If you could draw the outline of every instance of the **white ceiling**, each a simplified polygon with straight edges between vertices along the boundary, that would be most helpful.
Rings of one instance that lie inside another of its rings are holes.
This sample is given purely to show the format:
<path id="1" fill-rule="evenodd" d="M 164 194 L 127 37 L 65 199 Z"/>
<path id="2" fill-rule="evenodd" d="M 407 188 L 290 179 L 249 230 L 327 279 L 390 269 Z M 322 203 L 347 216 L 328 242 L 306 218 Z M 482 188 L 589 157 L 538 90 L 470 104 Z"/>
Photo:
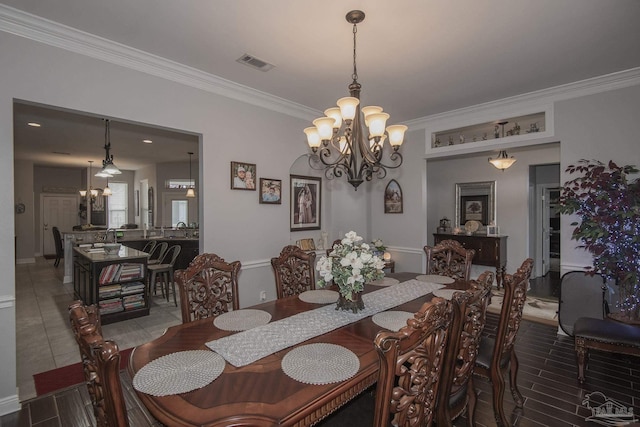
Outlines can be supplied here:
<path id="1" fill-rule="evenodd" d="M 343 18 L 350 9 L 362 9 L 366 14 L 366 20 L 357 27 L 357 65 L 363 105 L 379 104 L 391 115 L 390 124 L 633 68 L 640 67 L 640 1 L 636 0 L 352 0 L 307 0 L 192 0 L 188 2 L 148 0 L 56 0 L 1 0 L 6 5 L 138 49 L 321 111 L 335 104 L 336 99 L 347 95 L 352 72 L 352 26 Z M 245 52 L 276 66 L 271 71 L 262 72 L 235 62 Z M 124 156 L 119 147 L 116 159 Z"/>

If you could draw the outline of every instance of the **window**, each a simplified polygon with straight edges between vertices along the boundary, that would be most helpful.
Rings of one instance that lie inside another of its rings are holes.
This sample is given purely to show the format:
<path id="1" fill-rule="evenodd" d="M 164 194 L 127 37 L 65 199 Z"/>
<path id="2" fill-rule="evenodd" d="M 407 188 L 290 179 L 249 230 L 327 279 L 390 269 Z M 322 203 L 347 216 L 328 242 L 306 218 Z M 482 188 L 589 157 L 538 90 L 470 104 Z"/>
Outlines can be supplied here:
<path id="1" fill-rule="evenodd" d="M 108 226 L 111 228 L 122 228 L 123 225 L 127 223 L 128 213 L 128 183 L 110 182 L 108 186 L 112 189 L 112 194 L 109 198 L 108 203 Z"/>
<path id="2" fill-rule="evenodd" d="M 188 223 L 188 200 L 171 200 L 172 223 L 172 227 L 176 227 L 179 222 Z"/>

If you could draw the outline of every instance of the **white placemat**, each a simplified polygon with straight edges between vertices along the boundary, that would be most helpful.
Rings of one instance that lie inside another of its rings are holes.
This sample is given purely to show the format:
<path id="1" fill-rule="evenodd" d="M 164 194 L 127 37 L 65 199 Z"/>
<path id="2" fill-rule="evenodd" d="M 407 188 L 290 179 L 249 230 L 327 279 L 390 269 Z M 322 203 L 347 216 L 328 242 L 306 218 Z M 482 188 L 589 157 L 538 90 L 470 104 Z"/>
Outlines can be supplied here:
<path id="1" fill-rule="evenodd" d="M 377 286 L 389 286 L 394 285 L 399 283 L 399 280 L 398 280 L 394 278 L 386 277 L 382 277 L 384 278 L 380 279 L 370 282 L 369 284 Z"/>
<path id="2" fill-rule="evenodd" d="M 282 369 L 285 374 L 297 381 L 308 384 L 319 385 L 343 381 L 355 375 L 358 371 L 360 365 L 358 357 L 350 350 L 344 347 L 338 345 L 325 343 L 315 343 L 298 347 L 292 350 L 283 357 L 281 364 Z"/>
<path id="3" fill-rule="evenodd" d="M 308 303 L 325 304 L 332 303 L 337 301 L 339 297 L 339 293 L 332 290 L 322 289 L 320 290 L 311 290 L 303 292 L 299 295 L 299 299 L 303 301 Z"/>
<path id="4" fill-rule="evenodd" d="M 447 276 L 435 275 L 420 275 L 416 277 L 416 280 L 433 283 L 442 284 L 450 284 L 455 282 L 456 281 L 452 278 Z"/>
<path id="5" fill-rule="evenodd" d="M 247 365 L 276 352 L 300 343 L 377 313 L 387 310 L 428 294 L 435 290 L 443 287 L 443 285 L 424 282 L 413 279 L 393 286 L 388 286 L 362 296 L 366 308 L 362 311 L 355 314 L 350 311 L 336 310 L 335 305 L 331 304 L 307 311 L 238 333 L 207 342 L 207 347 L 223 356 L 226 361 L 237 367 Z"/>
<path id="6" fill-rule="evenodd" d="M 271 319 L 271 314 L 262 310 L 248 309 L 241 309 L 221 314 L 214 319 L 214 326 L 220 329 L 228 331 L 243 331 L 267 324 L 268 324 Z"/>
<path id="7" fill-rule="evenodd" d="M 388 329 L 392 331 L 398 331 L 407 324 L 407 320 L 413 317 L 415 315 L 413 313 L 404 311 L 386 311 L 384 312 L 378 313 L 372 317 L 372 321 L 376 324 L 384 328 Z"/>
<path id="8" fill-rule="evenodd" d="M 208 350 L 193 350 L 168 354 L 152 361 L 140 369 L 133 378 L 133 387 L 138 391 L 155 396 L 164 396 L 185 393 L 206 386 L 218 377 L 224 369 L 226 362 L 219 354 Z"/>
<path id="9" fill-rule="evenodd" d="M 438 289 L 433 291 L 433 295 L 444 299 L 450 300 L 455 292 L 461 292 L 460 290 L 450 289 Z"/>

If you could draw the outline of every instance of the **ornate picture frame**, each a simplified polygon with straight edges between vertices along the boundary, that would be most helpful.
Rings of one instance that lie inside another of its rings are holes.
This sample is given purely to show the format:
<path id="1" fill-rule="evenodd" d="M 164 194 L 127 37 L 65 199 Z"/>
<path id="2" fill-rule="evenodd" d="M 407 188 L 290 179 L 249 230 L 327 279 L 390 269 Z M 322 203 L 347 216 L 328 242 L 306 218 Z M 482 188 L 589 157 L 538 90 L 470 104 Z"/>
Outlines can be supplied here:
<path id="1" fill-rule="evenodd" d="M 483 231 L 491 222 L 495 223 L 496 189 L 496 181 L 485 181 L 481 182 L 455 183 L 455 219 L 453 227 L 464 227 L 465 223 L 470 220 L 475 220 L 482 224 Z"/>
<path id="2" fill-rule="evenodd" d="M 256 164 L 241 162 L 231 161 L 230 169 L 231 175 L 230 184 L 232 190 L 244 190 L 255 191 L 256 189 L 257 169 Z"/>
<path id="3" fill-rule="evenodd" d="M 264 178 L 260 178 L 259 183 L 260 192 L 259 193 L 259 204 L 281 204 L 282 197 L 282 181 L 278 179 Z"/>
<path id="4" fill-rule="evenodd" d="M 322 182 L 321 178 L 308 176 L 294 175 L 290 175 L 290 231 L 313 230 L 319 230 L 321 227 L 321 186 Z"/>
<path id="5" fill-rule="evenodd" d="M 391 179 L 387 185 L 385 189 L 384 196 L 384 214 L 390 213 L 389 214 L 403 213 L 403 199 L 402 190 L 399 184 L 395 179 Z"/>

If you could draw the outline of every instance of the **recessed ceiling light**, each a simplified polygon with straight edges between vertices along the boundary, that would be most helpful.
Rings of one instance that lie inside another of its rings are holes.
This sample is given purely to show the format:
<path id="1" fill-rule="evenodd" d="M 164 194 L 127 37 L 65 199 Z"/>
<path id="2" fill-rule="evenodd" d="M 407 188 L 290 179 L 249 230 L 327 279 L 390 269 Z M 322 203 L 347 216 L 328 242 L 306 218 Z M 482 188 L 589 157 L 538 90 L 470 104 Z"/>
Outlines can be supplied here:
<path id="1" fill-rule="evenodd" d="M 143 142 L 147 144 L 149 144 L 153 143 L 153 141 L 149 139 L 144 139 Z"/>
<path id="2" fill-rule="evenodd" d="M 41 127 L 41 124 L 40 123 L 32 122 L 27 122 L 28 126 L 35 127 Z"/>

